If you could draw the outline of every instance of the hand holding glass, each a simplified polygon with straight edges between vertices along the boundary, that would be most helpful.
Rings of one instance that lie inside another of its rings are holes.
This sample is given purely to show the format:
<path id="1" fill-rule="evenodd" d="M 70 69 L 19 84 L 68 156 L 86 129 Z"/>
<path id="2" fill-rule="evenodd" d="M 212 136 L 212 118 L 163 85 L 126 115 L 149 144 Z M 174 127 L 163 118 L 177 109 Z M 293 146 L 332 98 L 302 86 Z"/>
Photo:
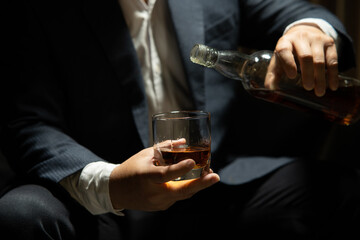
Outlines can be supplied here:
<path id="1" fill-rule="evenodd" d="M 159 165 L 169 165 L 174 164 L 186 159 L 193 159 L 196 164 L 192 170 L 186 174 L 174 180 L 183 180 L 201 177 L 209 168 L 211 156 L 211 141 L 210 118 L 210 114 L 202 111 L 172 111 L 174 112 L 161 113 L 154 115 L 152 119 L 153 127 L 154 150 L 161 154 L 160 160 L 156 163 Z"/>

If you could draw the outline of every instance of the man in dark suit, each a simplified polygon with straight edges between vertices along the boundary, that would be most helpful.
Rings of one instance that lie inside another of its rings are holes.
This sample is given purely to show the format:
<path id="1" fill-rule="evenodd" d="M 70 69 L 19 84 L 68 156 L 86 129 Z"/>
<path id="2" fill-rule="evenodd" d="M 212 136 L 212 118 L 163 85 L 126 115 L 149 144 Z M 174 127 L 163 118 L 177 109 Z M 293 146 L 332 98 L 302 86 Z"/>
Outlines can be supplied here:
<path id="1" fill-rule="evenodd" d="M 18 62 L 22 72 L 21 79 L 15 84 L 3 141 L 4 152 L 15 170 L 24 177 L 21 182 L 11 187 L 0 199 L 0 226 L 2 231 L 12 238 L 43 239 L 102 239 L 185 238 L 212 237 L 214 233 L 242 238 L 275 237 L 279 239 L 303 239 L 353 233 L 358 216 L 358 193 L 355 175 L 351 170 L 316 162 L 318 155 L 330 124 L 319 119 L 259 102 L 248 97 L 237 82 L 225 79 L 217 73 L 203 69 L 189 62 L 188 57 L 191 47 L 196 43 L 203 43 L 221 49 L 236 49 L 240 44 L 261 49 L 276 49 L 278 60 L 273 72 L 284 71 L 290 78 L 296 70 L 295 57 L 300 64 L 305 88 L 320 96 L 327 91 L 336 90 L 337 68 L 351 67 L 354 63 L 351 42 L 340 22 L 326 10 L 302 1 L 171 1 L 79 1 L 63 1 L 59 2 L 38 0 L 25 4 L 26 33 L 22 43 L 24 60 Z M 160 110 L 172 110 L 175 105 L 178 109 L 210 111 L 212 115 L 212 167 L 215 172 L 190 182 L 167 182 L 190 170 L 195 164 L 190 158 L 170 167 L 157 167 L 153 165 L 153 151 L 149 142 L 149 115 Z M 157 79 L 161 79 L 159 92 L 152 93 Z M 322 27 L 322 23 L 309 17 L 325 20 L 329 34 Z M 330 81 L 325 79 L 325 67 L 329 70 Z M 169 99 L 179 91 L 179 95 L 172 103 Z M 158 72 L 156 62 L 160 62 Z"/>

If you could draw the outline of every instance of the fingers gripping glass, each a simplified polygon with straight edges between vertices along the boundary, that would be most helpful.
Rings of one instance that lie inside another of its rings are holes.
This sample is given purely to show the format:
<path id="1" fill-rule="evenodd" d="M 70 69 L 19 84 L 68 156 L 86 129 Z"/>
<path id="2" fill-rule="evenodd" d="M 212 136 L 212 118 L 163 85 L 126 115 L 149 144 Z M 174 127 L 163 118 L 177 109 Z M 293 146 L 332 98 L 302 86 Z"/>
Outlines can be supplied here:
<path id="1" fill-rule="evenodd" d="M 202 176 L 209 168 L 211 156 L 211 140 L 210 117 L 209 113 L 201 111 L 174 111 L 172 112 L 160 113 L 153 116 L 152 120 L 153 128 L 153 135 L 154 149 L 160 154 L 160 158 L 156 164 L 161 165 L 168 165 L 175 164 L 186 159 L 192 159 L 197 163 L 191 171 L 175 180 L 181 180 L 197 178 Z"/>

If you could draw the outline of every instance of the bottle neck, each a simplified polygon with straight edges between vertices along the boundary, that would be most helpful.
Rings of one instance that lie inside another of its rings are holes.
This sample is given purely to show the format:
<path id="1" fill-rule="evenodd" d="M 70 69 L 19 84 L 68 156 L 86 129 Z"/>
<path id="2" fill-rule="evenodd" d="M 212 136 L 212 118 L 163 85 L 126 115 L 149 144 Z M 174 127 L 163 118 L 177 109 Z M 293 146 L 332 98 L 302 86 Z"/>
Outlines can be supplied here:
<path id="1" fill-rule="evenodd" d="M 200 44 L 196 44 L 192 49 L 190 55 L 190 60 L 195 63 L 206 67 L 213 68 L 225 76 L 233 79 L 242 80 L 242 76 L 243 67 L 247 61 L 252 61 L 252 57 L 248 55 L 241 53 L 237 51 L 225 51 L 223 50 L 219 51 L 213 48 Z"/>
<path id="2" fill-rule="evenodd" d="M 215 67 L 216 64 L 218 60 L 218 52 L 216 49 L 200 44 L 196 44 L 192 49 L 190 53 L 190 60 L 194 63 L 207 67 L 211 68 Z"/>

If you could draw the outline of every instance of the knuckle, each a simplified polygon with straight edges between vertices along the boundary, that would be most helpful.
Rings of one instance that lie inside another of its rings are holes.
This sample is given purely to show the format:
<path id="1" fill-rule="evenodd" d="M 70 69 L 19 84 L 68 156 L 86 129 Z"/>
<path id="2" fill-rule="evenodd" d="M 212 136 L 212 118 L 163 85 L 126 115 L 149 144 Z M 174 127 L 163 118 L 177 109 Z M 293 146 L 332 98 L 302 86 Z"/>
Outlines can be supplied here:
<path id="1" fill-rule="evenodd" d="M 326 35 L 324 41 L 325 39 L 325 45 L 328 47 L 336 45 L 335 44 L 335 40 L 331 37 Z"/>
<path id="2" fill-rule="evenodd" d="M 312 41 L 319 42 L 323 42 L 325 40 L 323 35 L 319 35 L 317 34 L 313 36 Z"/>
<path id="3" fill-rule="evenodd" d="M 312 53 L 304 52 L 300 52 L 302 53 L 298 53 L 298 57 L 303 61 L 307 62 L 311 62 L 313 61 L 313 57 Z"/>
<path id="4" fill-rule="evenodd" d="M 329 69 L 333 69 L 338 68 L 338 63 L 337 59 L 331 59 L 327 62 L 327 66 Z"/>
<path id="5" fill-rule="evenodd" d="M 317 67 L 324 66 L 325 64 L 325 59 L 324 58 L 316 57 L 315 56 L 313 63 L 314 61 L 314 65 Z"/>
<path id="6" fill-rule="evenodd" d="M 299 34 L 301 38 L 307 38 L 313 34 L 307 31 L 303 31 L 305 30 L 301 31 L 300 30 Z"/>
<path id="7" fill-rule="evenodd" d="M 290 49 L 291 44 L 291 40 L 287 35 L 286 37 L 285 35 L 281 37 L 278 41 L 275 48 L 275 52 L 281 53 L 285 51 L 289 51 Z"/>
<path id="8" fill-rule="evenodd" d="M 289 49 L 285 44 L 282 44 L 280 43 L 276 46 L 275 51 L 275 52 L 280 54 L 285 52 L 290 50 Z"/>
<path id="9" fill-rule="evenodd" d="M 313 34 L 307 31 L 301 30 L 303 31 L 299 31 L 295 33 L 297 34 L 294 36 L 298 39 L 303 40 L 310 39 L 313 35 Z"/>

